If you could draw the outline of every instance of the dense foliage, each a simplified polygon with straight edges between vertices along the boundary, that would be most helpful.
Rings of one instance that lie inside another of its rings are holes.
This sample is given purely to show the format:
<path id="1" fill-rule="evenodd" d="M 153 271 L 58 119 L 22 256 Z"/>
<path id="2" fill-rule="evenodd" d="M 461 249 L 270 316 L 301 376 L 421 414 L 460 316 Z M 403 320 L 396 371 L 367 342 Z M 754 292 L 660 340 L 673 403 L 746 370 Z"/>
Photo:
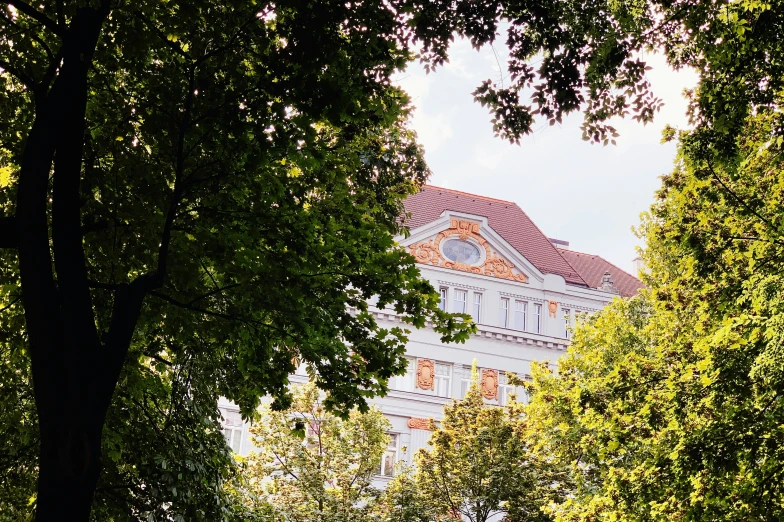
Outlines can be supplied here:
<path id="1" fill-rule="evenodd" d="M 511 522 L 533 522 L 550 520 L 542 509 L 559 496 L 559 489 L 556 485 L 556 468 L 548 464 L 547 459 L 539 459 L 531 452 L 526 435 L 522 405 L 513 400 L 507 408 L 486 405 L 480 391 L 477 372 L 474 364 L 471 384 L 464 398 L 445 406 L 443 418 L 429 440 L 429 448 L 419 450 L 415 456 L 417 493 L 436 515 L 437 520 L 449 521 L 458 518 L 472 522 L 486 522 L 501 516 Z"/>
<path id="2" fill-rule="evenodd" d="M 784 403 L 781 398 L 784 385 L 782 270 L 781 202 L 784 192 L 782 116 L 763 113 L 750 119 L 737 141 L 736 161 L 717 164 L 704 158 L 704 135 L 698 132 L 682 134 L 679 161 L 673 173 L 663 178 L 663 187 L 641 230 L 647 240 L 648 292 L 630 301 L 619 300 L 578 328 L 568 356 L 560 362 L 558 377 L 538 369 L 535 398 L 529 410 L 532 432 L 538 439 L 538 450 L 571 465 L 578 484 L 575 496 L 556 509 L 560 520 L 780 520 L 784 515 L 784 430 Z"/>
<path id="3" fill-rule="evenodd" d="M 498 133 L 513 141 L 531 130 L 534 114 L 554 123 L 571 110 L 586 110 L 586 137 L 601 141 L 613 134 L 607 119 L 630 111 L 647 122 L 660 103 L 649 92 L 636 36 L 653 26 L 644 9 L 634 18 L 625 7 L 605 0 L 565 0 L 546 4 L 521 2 L 248 2 L 244 0 L 148 2 L 46 0 L 36 3 L 8 0 L 0 16 L 0 316 L 4 361 L 11 363 L 2 390 L 15 410 L 2 416 L 3 450 L 13 458 L 24 456 L 19 484 L 30 484 L 37 471 L 37 493 L 12 496 L 14 510 L 35 508 L 37 520 L 87 520 L 99 482 L 107 493 L 95 506 L 134 519 L 182 506 L 184 516 L 214 520 L 220 501 L 207 508 L 178 504 L 179 499 L 211 499 L 226 475 L 224 450 L 215 444 L 216 395 L 229 396 L 249 414 L 266 393 L 283 409 L 290 401 L 286 386 L 295 358 L 310 364 L 330 408 L 364 407 L 366 397 L 386 391 L 386 379 L 403 370 L 404 330 L 381 330 L 365 311 L 365 299 L 377 294 L 416 327 L 432 321 L 445 340 L 463 340 L 472 327 L 439 312 L 432 288 L 420 279 L 411 257 L 394 247 L 403 201 L 428 175 L 412 133 L 405 126 L 409 101 L 389 80 L 419 52 L 429 67 L 443 63 L 454 35 L 465 36 L 476 45 L 493 42 L 503 21 L 511 54 L 507 84 L 484 83 L 474 95 L 491 109 Z M 175 488 L 170 465 L 173 460 L 196 475 Z M 535 93 L 530 105 L 519 95 L 528 88 Z"/>
<path id="4" fill-rule="evenodd" d="M 249 507 L 278 522 L 360 522 L 366 520 L 380 492 L 371 484 L 390 440 L 387 431 L 392 427 L 380 411 L 374 408 L 363 413 L 353 409 L 345 420 L 328 412 L 317 388 L 311 384 L 296 386 L 293 405 L 285 411 L 273 411 L 267 406 L 262 407 L 256 423 L 250 430 L 255 449 L 249 457 L 243 475 Z"/>

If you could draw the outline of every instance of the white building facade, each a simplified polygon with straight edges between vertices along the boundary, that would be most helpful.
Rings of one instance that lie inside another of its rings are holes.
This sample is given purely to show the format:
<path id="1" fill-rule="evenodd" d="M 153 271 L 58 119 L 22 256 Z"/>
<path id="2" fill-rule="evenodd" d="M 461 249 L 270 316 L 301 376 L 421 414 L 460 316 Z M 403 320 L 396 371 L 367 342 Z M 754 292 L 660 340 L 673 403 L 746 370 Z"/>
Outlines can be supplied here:
<path id="1" fill-rule="evenodd" d="M 483 396 L 488 404 L 505 405 L 511 392 L 518 393 L 518 400 L 525 400 L 525 389 L 515 390 L 506 382 L 509 373 L 529 379 L 531 363 L 548 361 L 554 365 L 569 344 L 569 329 L 578 313 L 598 311 L 617 295 L 633 295 L 641 285 L 638 280 L 597 256 L 568 251 L 566 242 L 548 239 L 514 203 L 430 186 L 426 186 L 423 191 L 406 201 L 411 235 L 397 239 L 416 259 L 422 274 L 441 293 L 441 308 L 450 313 L 466 313 L 474 318 L 479 331 L 463 344 L 441 344 L 439 334 L 428 328 L 411 331 L 407 348 L 408 372 L 390 381 L 390 394 L 372 401 L 391 422 L 392 442 L 379 469 L 377 485 L 381 486 L 392 477 L 395 463 L 401 460 L 410 461 L 416 450 L 427 446 L 429 419 L 440 420 L 445 404 L 464 395 L 470 382 L 472 361 L 477 361 Z M 229 403 L 220 403 L 224 413 L 227 442 L 239 453 L 246 454 L 251 450 L 246 427 Z M 380 327 L 402 326 L 394 311 L 370 307 Z M 304 382 L 308 377 L 298 372 L 292 382 Z"/>

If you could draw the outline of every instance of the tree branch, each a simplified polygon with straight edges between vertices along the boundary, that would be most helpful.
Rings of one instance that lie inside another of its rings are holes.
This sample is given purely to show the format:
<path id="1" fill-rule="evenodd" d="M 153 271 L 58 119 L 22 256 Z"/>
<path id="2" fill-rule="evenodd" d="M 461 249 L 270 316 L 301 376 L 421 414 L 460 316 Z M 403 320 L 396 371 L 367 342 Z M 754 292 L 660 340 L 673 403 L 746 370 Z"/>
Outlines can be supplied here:
<path id="1" fill-rule="evenodd" d="M 61 38 L 64 36 L 64 32 L 57 22 L 56 22 L 30 5 L 20 0 L 8 0 L 6 4 L 13 6 L 20 12 L 32 18 L 48 29 L 54 34 Z"/>
<path id="2" fill-rule="evenodd" d="M 733 198 L 748 211 L 758 218 L 773 234 L 772 234 L 775 238 L 778 233 L 778 229 L 772 222 L 764 217 L 748 204 L 744 199 L 739 196 L 723 181 L 710 162 L 709 163 L 709 169 L 714 180 Z"/>
<path id="3" fill-rule="evenodd" d="M 0 307 L 0 312 L 2 312 L 10 308 L 21 299 L 21 296 L 17 296 L 7 305 L 1 308 Z"/>
<path id="4" fill-rule="evenodd" d="M 147 25 L 150 29 L 154 31 L 161 41 L 176 53 L 188 61 L 192 61 L 187 52 L 184 51 L 179 44 L 169 39 L 166 34 L 162 31 L 140 11 L 136 10 L 134 14 Z"/>
<path id="5" fill-rule="evenodd" d="M 153 290 L 149 294 L 163 300 L 177 307 L 204 314 L 229 320 L 234 320 L 235 318 L 230 315 L 196 307 L 188 303 L 181 302 L 165 294 Z"/>
<path id="6" fill-rule="evenodd" d="M 5 60 L 0 58 L 0 68 L 12 75 L 24 85 L 29 90 L 34 93 L 38 90 L 38 86 L 32 77 L 31 77 Z"/>
<path id="7" fill-rule="evenodd" d="M 49 45 L 30 28 L 25 28 L 18 25 L 10 16 L 3 14 L 2 19 L 5 26 L 15 28 L 17 35 L 25 35 L 41 45 L 50 61 L 54 60 L 54 55 Z"/>
<path id="8" fill-rule="evenodd" d="M 250 17 L 237 31 L 228 41 L 227 43 L 208 52 L 196 60 L 196 65 L 199 65 L 205 62 L 211 58 L 228 50 L 243 32 L 247 26 L 254 22 L 259 21 L 260 17 L 254 12 Z"/>

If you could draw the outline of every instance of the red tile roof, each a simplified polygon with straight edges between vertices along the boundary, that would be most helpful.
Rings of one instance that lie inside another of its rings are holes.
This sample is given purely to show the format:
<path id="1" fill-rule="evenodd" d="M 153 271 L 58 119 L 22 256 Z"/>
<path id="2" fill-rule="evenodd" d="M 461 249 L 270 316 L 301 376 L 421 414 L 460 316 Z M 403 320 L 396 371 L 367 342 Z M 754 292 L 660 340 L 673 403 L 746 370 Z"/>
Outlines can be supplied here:
<path id="1" fill-rule="evenodd" d="M 590 287 L 595 288 L 601 287 L 602 282 L 602 278 L 605 272 L 609 272 L 612 277 L 615 288 L 625 297 L 630 297 L 636 294 L 643 285 L 641 281 L 599 256 L 595 255 L 582 253 L 565 249 L 558 249 L 562 255 L 580 274 Z"/>
<path id="2" fill-rule="evenodd" d="M 468 213 L 486 217 L 490 226 L 541 272 L 561 275 L 568 283 L 594 287 L 584 280 L 579 271 L 566 260 L 517 204 L 511 202 L 428 185 L 420 192 L 411 196 L 405 202 L 406 211 L 411 215 L 406 224 L 413 229 L 438 219 L 445 210 Z"/>

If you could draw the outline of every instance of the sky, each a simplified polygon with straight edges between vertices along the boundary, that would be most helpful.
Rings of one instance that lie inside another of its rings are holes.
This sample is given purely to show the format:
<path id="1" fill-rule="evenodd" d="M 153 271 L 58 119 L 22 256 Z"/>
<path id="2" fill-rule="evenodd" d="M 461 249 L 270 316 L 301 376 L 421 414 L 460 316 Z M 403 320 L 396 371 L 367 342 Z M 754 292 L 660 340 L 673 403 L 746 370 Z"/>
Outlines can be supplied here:
<path id="1" fill-rule="evenodd" d="M 429 74 L 416 62 L 395 80 L 412 98 L 415 109 L 411 123 L 425 149 L 425 159 L 433 172 L 429 184 L 516 202 L 548 237 L 569 241 L 572 250 L 599 255 L 632 274 L 632 261 L 637 255 L 635 247 L 642 244 L 631 229 L 640 223 L 640 214 L 648 209 L 660 184 L 660 176 L 673 170 L 675 143 L 660 144 L 662 128 L 667 124 L 683 129 L 687 127 L 683 89 L 696 85 L 697 75 L 691 70 L 672 71 L 661 56 L 653 54 L 643 57 L 653 68 L 649 73 L 653 91 L 665 104 L 652 123 L 645 126 L 630 119 L 612 122 L 620 134 L 616 146 L 593 145 L 581 139 L 582 114 L 574 113 L 559 125 L 536 122 L 534 133 L 522 139 L 520 145 L 513 145 L 493 136 L 488 110 L 474 102 L 471 93 L 484 79 L 499 79 L 499 65 L 504 66 L 503 49 L 486 47 L 476 52 L 467 41 L 459 40 L 451 47 L 449 64 Z"/>

